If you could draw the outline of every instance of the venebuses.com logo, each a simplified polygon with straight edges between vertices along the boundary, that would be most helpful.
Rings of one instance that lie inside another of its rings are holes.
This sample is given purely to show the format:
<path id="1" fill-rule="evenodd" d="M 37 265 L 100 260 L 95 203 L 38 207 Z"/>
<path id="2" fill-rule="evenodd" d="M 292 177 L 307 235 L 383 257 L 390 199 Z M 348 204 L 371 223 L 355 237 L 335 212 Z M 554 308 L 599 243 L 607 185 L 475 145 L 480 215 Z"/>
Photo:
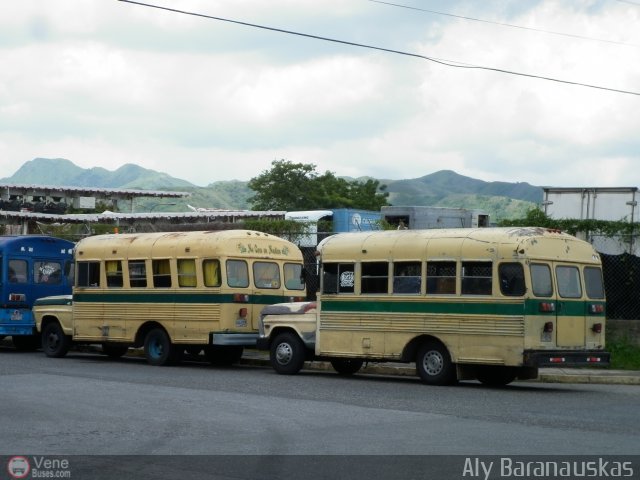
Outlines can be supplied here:
<path id="1" fill-rule="evenodd" d="M 23 456 L 15 456 L 10 458 L 7 464 L 7 470 L 9 474 L 12 478 L 18 479 L 22 479 L 27 477 L 31 471 L 31 467 L 29 462 L 27 458 Z"/>
<path id="2" fill-rule="evenodd" d="M 40 478 L 47 478 L 66 479 L 71 478 L 70 461 L 65 458 L 49 458 L 42 456 L 14 456 L 9 458 L 7 465 L 7 471 L 11 479 Z"/>

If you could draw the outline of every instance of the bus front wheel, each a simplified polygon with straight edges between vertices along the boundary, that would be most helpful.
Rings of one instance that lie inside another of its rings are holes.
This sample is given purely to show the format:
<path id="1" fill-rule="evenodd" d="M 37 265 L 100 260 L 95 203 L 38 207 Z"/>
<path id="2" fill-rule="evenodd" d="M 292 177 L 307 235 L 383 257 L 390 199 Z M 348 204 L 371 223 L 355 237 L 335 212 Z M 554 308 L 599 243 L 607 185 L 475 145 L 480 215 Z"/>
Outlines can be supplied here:
<path id="1" fill-rule="evenodd" d="M 450 354 L 445 346 L 437 342 L 430 342 L 423 345 L 418 352 L 416 360 L 416 366 L 417 372 L 423 382 L 432 385 L 448 385 L 455 382 L 455 367 L 451 360 Z"/>
<path id="2" fill-rule="evenodd" d="M 270 352 L 270 361 L 276 373 L 289 375 L 298 373 L 303 367 L 305 359 L 305 349 L 304 345 L 298 336 L 290 332 L 286 332 L 278 335 L 271 345 Z"/>
<path id="3" fill-rule="evenodd" d="M 149 364 L 156 366 L 174 365 L 180 362 L 182 353 L 184 352 L 184 348 L 179 348 L 171 343 L 169 335 L 162 328 L 154 328 L 148 332 L 145 338 L 144 347 L 145 356 Z"/>
<path id="4" fill-rule="evenodd" d="M 57 321 L 47 323 L 42 332 L 42 348 L 47 357 L 59 358 L 65 356 L 68 352 L 71 346 L 71 340 L 69 336 L 65 335 L 63 329 Z"/>

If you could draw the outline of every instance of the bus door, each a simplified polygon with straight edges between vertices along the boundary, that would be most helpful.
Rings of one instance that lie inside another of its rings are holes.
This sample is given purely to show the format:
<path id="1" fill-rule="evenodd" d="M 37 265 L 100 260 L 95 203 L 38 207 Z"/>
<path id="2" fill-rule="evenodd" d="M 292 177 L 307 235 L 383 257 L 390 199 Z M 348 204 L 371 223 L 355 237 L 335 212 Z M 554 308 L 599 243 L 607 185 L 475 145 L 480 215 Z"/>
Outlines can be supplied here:
<path id="1" fill-rule="evenodd" d="M 585 302 L 582 300 L 584 296 L 579 266 L 572 264 L 554 263 L 553 266 L 556 288 L 556 343 L 558 347 L 581 347 L 585 345 L 586 337 Z"/>

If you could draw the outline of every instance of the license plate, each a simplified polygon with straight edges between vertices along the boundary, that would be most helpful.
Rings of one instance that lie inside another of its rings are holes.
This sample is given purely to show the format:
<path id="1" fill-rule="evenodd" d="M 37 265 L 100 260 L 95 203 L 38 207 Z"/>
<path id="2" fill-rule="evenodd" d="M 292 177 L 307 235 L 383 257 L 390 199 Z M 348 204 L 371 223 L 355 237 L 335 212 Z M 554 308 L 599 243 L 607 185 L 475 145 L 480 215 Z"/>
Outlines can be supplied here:
<path id="1" fill-rule="evenodd" d="M 22 312 L 18 310 L 15 310 L 11 313 L 11 317 L 10 317 L 12 321 L 21 321 L 23 318 Z"/>

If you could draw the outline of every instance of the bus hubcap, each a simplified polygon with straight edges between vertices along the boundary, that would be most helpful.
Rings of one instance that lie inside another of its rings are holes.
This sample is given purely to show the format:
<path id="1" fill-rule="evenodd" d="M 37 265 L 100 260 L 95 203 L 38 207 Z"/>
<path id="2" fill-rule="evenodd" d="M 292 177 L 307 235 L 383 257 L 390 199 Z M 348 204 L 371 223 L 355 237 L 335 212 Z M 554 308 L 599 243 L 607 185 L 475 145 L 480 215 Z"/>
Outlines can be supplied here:
<path id="1" fill-rule="evenodd" d="M 438 375 L 442 371 L 443 365 L 443 358 L 438 352 L 434 351 L 430 351 L 425 355 L 423 363 L 424 369 L 429 375 Z"/>
<path id="2" fill-rule="evenodd" d="M 290 345 L 286 343 L 283 343 L 277 346 L 276 353 L 276 360 L 281 364 L 287 364 L 291 361 L 292 355 L 292 349 Z"/>

